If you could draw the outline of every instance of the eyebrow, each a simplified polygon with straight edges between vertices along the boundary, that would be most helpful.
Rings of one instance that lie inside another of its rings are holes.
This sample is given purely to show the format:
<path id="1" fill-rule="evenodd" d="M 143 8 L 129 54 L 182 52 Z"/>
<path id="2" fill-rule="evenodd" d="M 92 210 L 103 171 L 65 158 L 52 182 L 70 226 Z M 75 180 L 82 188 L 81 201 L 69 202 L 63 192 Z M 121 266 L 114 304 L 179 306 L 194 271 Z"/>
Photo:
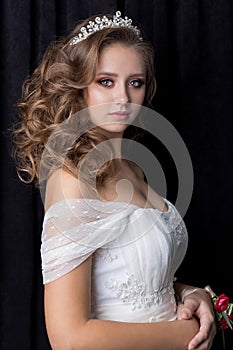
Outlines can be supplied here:
<path id="1" fill-rule="evenodd" d="M 118 75 L 118 74 L 110 72 L 99 72 L 95 75 L 98 76 L 103 75 L 108 76 L 112 76 L 117 77 Z M 135 73 L 131 75 L 128 76 L 131 77 L 136 77 L 140 76 L 141 77 L 145 77 L 145 74 L 141 72 L 137 73 Z"/>

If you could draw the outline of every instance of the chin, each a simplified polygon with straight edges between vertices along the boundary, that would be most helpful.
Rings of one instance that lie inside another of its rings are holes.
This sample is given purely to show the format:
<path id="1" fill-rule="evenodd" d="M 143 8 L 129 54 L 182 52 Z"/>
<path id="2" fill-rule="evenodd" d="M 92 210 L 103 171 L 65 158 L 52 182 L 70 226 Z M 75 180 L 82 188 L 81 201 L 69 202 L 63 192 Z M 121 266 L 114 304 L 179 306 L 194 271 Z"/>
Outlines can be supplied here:
<path id="1" fill-rule="evenodd" d="M 129 125 L 128 124 L 112 123 L 109 125 L 107 125 L 107 124 L 101 127 L 102 130 L 112 133 L 122 133 L 126 130 Z"/>

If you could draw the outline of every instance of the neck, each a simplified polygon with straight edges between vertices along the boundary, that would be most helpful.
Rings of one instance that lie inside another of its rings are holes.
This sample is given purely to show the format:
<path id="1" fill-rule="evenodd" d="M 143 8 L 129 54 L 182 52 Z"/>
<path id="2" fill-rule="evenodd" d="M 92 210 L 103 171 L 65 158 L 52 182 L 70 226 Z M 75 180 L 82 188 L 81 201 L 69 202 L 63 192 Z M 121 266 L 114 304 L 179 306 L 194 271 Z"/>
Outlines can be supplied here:
<path id="1" fill-rule="evenodd" d="M 114 158 L 120 158 L 120 160 L 122 155 L 121 152 L 122 144 L 123 132 L 109 132 L 105 130 L 101 130 L 102 133 L 108 138 L 111 145 L 114 151 Z"/>
<path id="2" fill-rule="evenodd" d="M 114 158 L 120 158 L 120 160 L 122 156 L 121 152 L 122 140 L 122 136 L 124 135 L 119 135 L 115 137 L 110 139 L 109 140 L 114 150 Z"/>

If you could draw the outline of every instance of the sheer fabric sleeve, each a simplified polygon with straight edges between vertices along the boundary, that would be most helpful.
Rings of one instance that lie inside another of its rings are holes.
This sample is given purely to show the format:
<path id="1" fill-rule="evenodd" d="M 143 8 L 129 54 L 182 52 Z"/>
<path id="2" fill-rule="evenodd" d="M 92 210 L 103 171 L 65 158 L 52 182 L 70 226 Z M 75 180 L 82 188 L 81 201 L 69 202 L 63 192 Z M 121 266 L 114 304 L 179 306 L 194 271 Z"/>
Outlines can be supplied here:
<path id="1" fill-rule="evenodd" d="M 45 284 L 54 280 L 68 273 L 78 266 L 98 249 L 116 240 L 122 233 L 126 225 L 127 219 L 133 208 L 125 208 L 114 206 L 109 205 L 100 201 L 77 199 L 69 199 L 57 203 L 50 207 L 46 213 L 44 218 L 41 242 L 41 254 L 43 282 Z"/>

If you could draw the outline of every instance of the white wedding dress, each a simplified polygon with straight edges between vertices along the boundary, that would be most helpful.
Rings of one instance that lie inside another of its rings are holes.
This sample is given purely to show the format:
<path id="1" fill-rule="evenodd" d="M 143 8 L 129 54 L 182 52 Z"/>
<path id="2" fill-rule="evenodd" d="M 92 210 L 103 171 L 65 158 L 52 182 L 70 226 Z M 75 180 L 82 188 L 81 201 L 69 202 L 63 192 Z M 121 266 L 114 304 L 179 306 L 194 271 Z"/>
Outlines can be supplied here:
<path id="1" fill-rule="evenodd" d="M 92 294 L 91 318 L 129 322 L 152 322 L 176 319 L 176 305 L 173 288 L 174 276 L 186 252 L 188 240 L 185 224 L 173 204 L 164 198 L 168 206 L 168 212 L 162 212 L 153 208 L 142 208 L 136 205 L 122 202 L 103 201 L 96 199 L 70 199 L 58 202 L 48 209 L 45 215 L 43 227 L 41 252 L 43 280 L 45 284 L 54 280 L 73 270 L 91 255 L 93 255 L 91 296 Z"/>

